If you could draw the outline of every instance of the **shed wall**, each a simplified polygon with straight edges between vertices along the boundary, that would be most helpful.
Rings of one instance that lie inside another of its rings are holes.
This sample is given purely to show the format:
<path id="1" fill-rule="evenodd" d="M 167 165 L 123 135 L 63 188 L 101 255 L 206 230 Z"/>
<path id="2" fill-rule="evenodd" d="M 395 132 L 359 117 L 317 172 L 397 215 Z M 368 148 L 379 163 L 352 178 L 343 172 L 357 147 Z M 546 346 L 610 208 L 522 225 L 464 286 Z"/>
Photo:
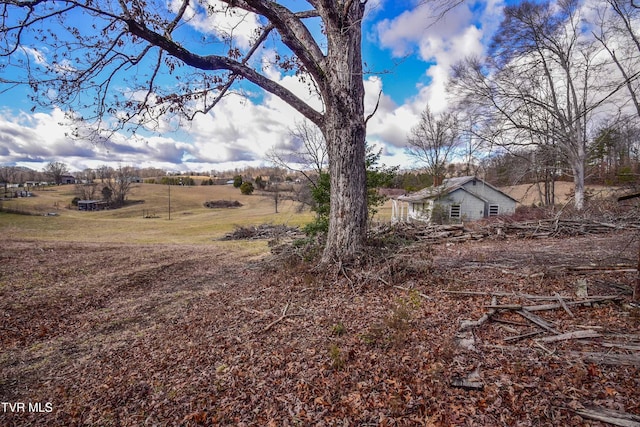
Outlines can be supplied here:
<path id="1" fill-rule="evenodd" d="M 461 189 L 458 189 L 449 194 L 445 197 L 436 201 L 440 206 L 445 209 L 447 217 L 448 217 L 451 205 L 460 205 L 460 210 L 461 220 L 471 221 L 480 219 L 484 217 L 485 209 L 485 205 L 484 201 L 469 193 Z"/>
<path id="2" fill-rule="evenodd" d="M 499 214 L 511 214 L 515 212 L 516 202 L 512 199 L 494 189 L 490 186 L 484 184 L 482 181 L 478 180 L 474 186 L 473 181 L 467 182 L 464 186 L 464 188 L 480 197 L 488 202 L 488 204 L 495 204 L 499 205 Z M 488 205 L 483 209 L 488 216 Z"/>

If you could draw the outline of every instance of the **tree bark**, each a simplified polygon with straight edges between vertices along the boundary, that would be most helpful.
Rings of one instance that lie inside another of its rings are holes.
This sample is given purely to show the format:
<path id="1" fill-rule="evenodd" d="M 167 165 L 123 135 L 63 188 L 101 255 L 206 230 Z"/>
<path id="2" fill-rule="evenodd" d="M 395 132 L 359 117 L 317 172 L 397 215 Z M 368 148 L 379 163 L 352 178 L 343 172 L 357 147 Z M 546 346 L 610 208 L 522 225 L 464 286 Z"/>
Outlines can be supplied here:
<path id="1" fill-rule="evenodd" d="M 582 160 L 576 159 L 572 166 L 573 171 L 574 187 L 574 205 L 577 210 L 582 210 L 584 207 L 584 198 L 585 188 L 584 183 L 585 165 L 585 161 L 583 158 Z"/>
<path id="2" fill-rule="evenodd" d="M 367 220 L 365 149 L 366 129 L 364 114 L 364 89 L 361 50 L 361 22 L 364 12 L 364 3 L 350 2 L 343 15 L 326 21 L 328 48 L 327 59 L 329 63 L 327 77 L 330 93 L 325 93 L 325 115 L 322 130 L 327 144 L 331 185 L 331 197 L 328 235 L 321 262 L 325 264 L 337 261 L 350 263 L 355 260 L 364 248 Z"/>

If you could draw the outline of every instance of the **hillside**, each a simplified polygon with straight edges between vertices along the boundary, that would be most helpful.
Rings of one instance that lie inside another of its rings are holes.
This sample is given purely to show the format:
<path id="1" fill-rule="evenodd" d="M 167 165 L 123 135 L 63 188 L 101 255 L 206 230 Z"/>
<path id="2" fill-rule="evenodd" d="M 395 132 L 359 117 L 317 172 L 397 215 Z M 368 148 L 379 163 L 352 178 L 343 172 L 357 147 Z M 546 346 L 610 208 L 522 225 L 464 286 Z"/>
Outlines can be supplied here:
<path id="1" fill-rule="evenodd" d="M 542 204 L 542 199 L 537 184 L 520 184 L 520 185 L 501 187 L 501 190 L 518 200 L 521 205 L 528 206 Z M 565 204 L 571 202 L 571 197 L 574 185 L 572 182 L 562 181 L 558 181 L 555 186 L 556 201 L 560 204 Z M 617 188 L 597 185 L 587 185 L 585 190 L 597 197 L 606 197 L 616 192 Z"/>
<path id="2" fill-rule="evenodd" d="M 297 203 L 285 200 L 279 202 L 277 214 L 273 198 L 256 193 L 245 197 L 239 190 L 230 186 L 170 186 L 155 184 L 138 184 L 132 190 L 128 198 L 132 203 L 122 208 L 95 212 L 79 211 L 69 204 L 75 195 L 73 185 L 52 187 L 34 191 L 34 197 L 14 199 L 2 202 L 5 208 L 35 214 L 35 216 L 0 214 L 0 231 L 8 238 L 34 238 L 45 240 L 94 242 L 216 244 L 215 240 L 234 229 L 235 225 L 242 226 L 269 223 L 296 226 L 305 224 L 313 217 L 309 211 L 299 213 Z M 226 200 L 241 202 L 242 206 L 237 208 L 227 208 L 211 209 L 204 206 L 205 201 Z M 58 216 L 43 216 L 53 212 Z"/>

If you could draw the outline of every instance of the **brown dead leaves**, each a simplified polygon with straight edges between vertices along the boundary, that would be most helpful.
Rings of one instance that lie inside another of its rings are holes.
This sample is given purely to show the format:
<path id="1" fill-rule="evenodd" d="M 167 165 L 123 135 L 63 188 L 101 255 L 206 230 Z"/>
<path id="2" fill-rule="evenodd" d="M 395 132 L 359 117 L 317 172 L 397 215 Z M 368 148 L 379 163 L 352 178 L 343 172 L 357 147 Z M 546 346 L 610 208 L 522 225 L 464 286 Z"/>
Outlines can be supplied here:
<path id="1" fill-rule="evenodd" d="M 622 235 L 604 236 L 558 240 L 482 242 L 435 246 L 428 273 L 416 271 L 421 266 L 411 261 L 419 252 L 406 249 L 392 267 L 322 276 L 303 266 L 243 265 L 222 254 L 185 246 L 107 246 L 7 241 L 0 291 L 2 346 L 0 353 L 0 398 L 4 401 L 53 401 L 53 413 L 0 413 L 2 425 L 243 425 L 248 426 L 343 425 L 430 426 L 471 425 L 599 425 L 597 421 L 586 421 L 575 412 L 589 404 L 639 415 L 639 367 L 601 364 L 574 356 L 586 350 L 584 339 L 545 343 L 551 354 L 533 345 L 534 336 L 510 345 L 502 340 L 523 326 L 488 322 L 473 330 L 474 348 L 465 350 L 455 343 L 461 320 L 480 318 L 491 300 L 483 295 L 461 297 L 440 291 L 465 289 L 551 295 L 575 292 L 575 277 L 586 277 L 593 292 L 611 288 L 611 284 L 627 286 L 636 278 L 629 272 L 585 273 L 559 268 L 547 275 L 554 263 L 624 262 L 635 255 L 620 251 Z M 573 325 L 586 325 L 601 333 L 629 334 L 640 329 L 640 318 L 620 302 L 605 302 L 593 307 L 570 307 L 573 317 L 561 308 L 543 316 L 563 333 Z M 451 378 L 465 378 L 479 366 L 478 373 L 485 387 L 481 392 L 451 387 Z M 519 315 L 505 313 L 503 319 L 526 324 Z M 22 258 L 6 255 L 18 252 L 25 254 Z M 384 274 L 384 282 L 376 279 L 375 274 Z"/>

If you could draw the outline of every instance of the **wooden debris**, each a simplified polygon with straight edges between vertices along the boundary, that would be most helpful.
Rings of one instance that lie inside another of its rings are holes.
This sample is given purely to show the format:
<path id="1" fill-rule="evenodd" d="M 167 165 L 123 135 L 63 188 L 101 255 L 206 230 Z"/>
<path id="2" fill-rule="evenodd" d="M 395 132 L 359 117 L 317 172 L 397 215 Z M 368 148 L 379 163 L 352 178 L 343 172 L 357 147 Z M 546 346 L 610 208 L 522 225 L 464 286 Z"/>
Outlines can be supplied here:
<path id="1" fill-rule="evenodd" d="M 495 323 L 499 323 L 498 326 L 500 328 L 510 333 L 517 333 L 519 332 L 518 329 L 511 327 L 505 324 L 501 324 L 498 322 Z"/>
<path id="2" fill-rule="evenodd" d="M 543 332 L 538 330 L 539 331 L 534 331 L 527 333 L 515 336 L 504 338 L 503 341 L 508 342 L 513 342 L 528 338 L 534 336 L 541 334 Z"/>
<path id="3" fill-rule="evenodd" d="M 450 384 L 454 387 L 461 388 L 467 390 L 484 390 L 484 384 L 481 378 L 480 371 L 481 364 L 476 369 L 470 373 L 465 377 L 453 377 Z"/>
<path id="4" fill-rule="evenodd" d="M 465 378 L 458 377 L 454 377 L 451 381 L 451 386 L 458 388 L 462 388 L 466 390 L 477 390 L 479 391 L 484 389 L 484 383 L 480 381 L 470 381 Z"/>
<path id="5" fill-rule="evenodd" d="M 495 308 L 489 308 L 491 309 L 480 318 L 476 321 L 472 321 L 466 320 L 462 321 L 459 329 L 464 330 L 475 327 L 480 326 L 490 319 L 497 311 Z M 495 306 L 497 305 L 497 297 L 493 295 L 492 300 L 492 305 Z"/>
<path id="6" fill-rule="evenodd" d="M 634 267 L 629 265 L 618 265 L 614 266 L 570 266 L 566 269 L 570 271 L 589 272 L 605 273 L 616 272 L 634 272 L 638 270 Z"/>
<path id="7" fill-rule="evenodd" d="M 581 358 L 588 362 L 609 365 L 617 365 L 640 366 L 640 355 L 615 354 L 611 353 L 589 352 L 577 352 L 573 351 L 569 353 L 573 356 Z"/>
<path id="8" fill-rule="evenodd" d="M 539 338 L 538 341 L 543 342 L 553 342 L 565 340 L 579 339 L 599 337 L 603 335 L 593 330 L 582 330 L 578 331 L 570 332 L 551 336 Z"/>
<path id="9" fill-rule="evenodd" d="M 633 351 L 637 351 L 640 352 L 640 345 L 633 345 L 617 343 L 616 343 L 603 342 L 598 344 L 602 346 L 610 348 L 619 348 Z"/>
<path id="10" fill-rule="evenodd" d="M 492 320 L 492 321 L 509 325 L 522 326 L 526 326 L 529 324 L 524 322 L 519 322 L 505 319 L 497 317 L 493 317 Z"/>
<path id="11" fill-rule="evenodd" d="M 555 293 L 556 298 L 557 298 L 559 303 L 565 311 L 570 317 L 574 317 L 573 313 L 570 311 L 567 305 L 566 303 L 565 305 L 564 299 L 557 293 Z"/>
<path id="12" fill-rule="evenodd" d="M 280 317 L 269 324 L 263 329 L 263 333 L 268 331 L 274 326 L 278 323 L 289 317 L 302 316 L 302 314 L 288 314 L 287 311 L 289 307 L 289 303 L 287 303 L 283 309 L 282 314 Z"/>
<path id="13" fill-rule="evenodd" d="M 443 290 L 442 293 L 453 294 L 473 296 L 518 296 L 513 293 L 503 292 L 492 292 L 470 291 L 459 291 L 447 290 Z"/>
<path id="14" fill-rule="evenodd" d="M 519 304 L 504 304 L 500 305 L 494 304 L 493 303 L 490 305 L 486 305 L 483 307 L 488 308 L 489 308 L 493 310 L 499 310 L 497 309 L 504 310 L 521 310 L 525 307 Z"/>
<path id="15" fill-rule="evenodd" d="M 546 321 L 540 317 L 526 310 L 518 310 L 515 312 L 533 323 L 546 330 L 555 334 L 559 334 L 559 332 L 552 328 L 552 324 Z"/>
<path id="16" fill-rule="evenodd" d="M 616 295 L 614 296 L 603 296 L 589 297 L 583 300 L 562 302 L 554 304 L 547 304 L 531 306 L 525 306 L 517 304 L 492 305 L 486 305 L 485 308 L 489 308 L 507 310 L 525 310 L 529 312 L 553 310 L 560 308 L 564 308 L 568 311 L 568 306 L 572 305 L 590 305 L 594 303 L 623 299 L 621 296 Z M 562 300 L 562 297 L 558 298 Z"/>
<path id="17" fill-rule="evenodd" d="M 531 300 L 548 301 L 552 301 L 557 300 L 558 297 L 554 296 L 524 294 L 522 294 L 511 292 L 489 291 L 487 292 L 479 291 L 471 291 L 465 290 L 461 291 L 447 290 L 443 290 L 442 293 L 462 295 L 465 296 L 487 296 L 510 297 L 519 298 Z M 573 297 L 567 296 L 559 296 L 562 298 L 570 301 Z"/>
<path id="18" fill-rule="evenodd" d="M 534 341 L 534 344 L 538 347 L 545 351 L 547 354 L 552 355 L 555 353 L 555 350 L 550 350 L 542 345 L 540 342 L 536 341 Z"/>
<path id="19" fill-rule="evenodd" d="M 600 222 L 586 219 L 576 220 L 567 220 L 555 218 L 520 222 L 511 222 L 507 219 L 496 221 L 481 227 L 468 228 L 463 224 L 439 225 L 426 225 L 422 223 L 407 223 L 401 222 L 388 225 L 383 225 L 372 231 L 374 234 L 381 235 L 392 233 L 407 240 L 420 241 L 428 243 L 459 242 L 474 240 L 482 240 L 487 238 L 500 239 L 508 237 L 541 239 L 555 237 L 600 234 L 613 232 L 621 230 L 640 230 L 640 224 L 634 217 L 628 218 L 619 218 L 614 222 Z"/>
<path id="20" fill-rule="evenodd" d="M 577 280 L 577 287 L 576 294 L 578 298 L 588 298 L 588 284 L 586 279 L 585 278 L 581 278 Z"/>
<path id="21" fill-rule="evenodd" d="M 223 236 L 220 240 L 246 240 L 269 239 L 289 237 L 290 238 L 297 238 L 302 236 L 305 234 L 297 227 L 291 227 L 284 225 L 262 224 L 263 225 L 245 227 L 237 225 L 234 231 Z"/>
<path id="22" fill-rule="evenodd" d="M 583 418 L 587 419 L 605 422 L 613 425 L 627 427 L 640 427 L 640 416 L 620 411 L 618 411 L 606 408 L 592 406 L 581 409 L 571 410 Z"/>

